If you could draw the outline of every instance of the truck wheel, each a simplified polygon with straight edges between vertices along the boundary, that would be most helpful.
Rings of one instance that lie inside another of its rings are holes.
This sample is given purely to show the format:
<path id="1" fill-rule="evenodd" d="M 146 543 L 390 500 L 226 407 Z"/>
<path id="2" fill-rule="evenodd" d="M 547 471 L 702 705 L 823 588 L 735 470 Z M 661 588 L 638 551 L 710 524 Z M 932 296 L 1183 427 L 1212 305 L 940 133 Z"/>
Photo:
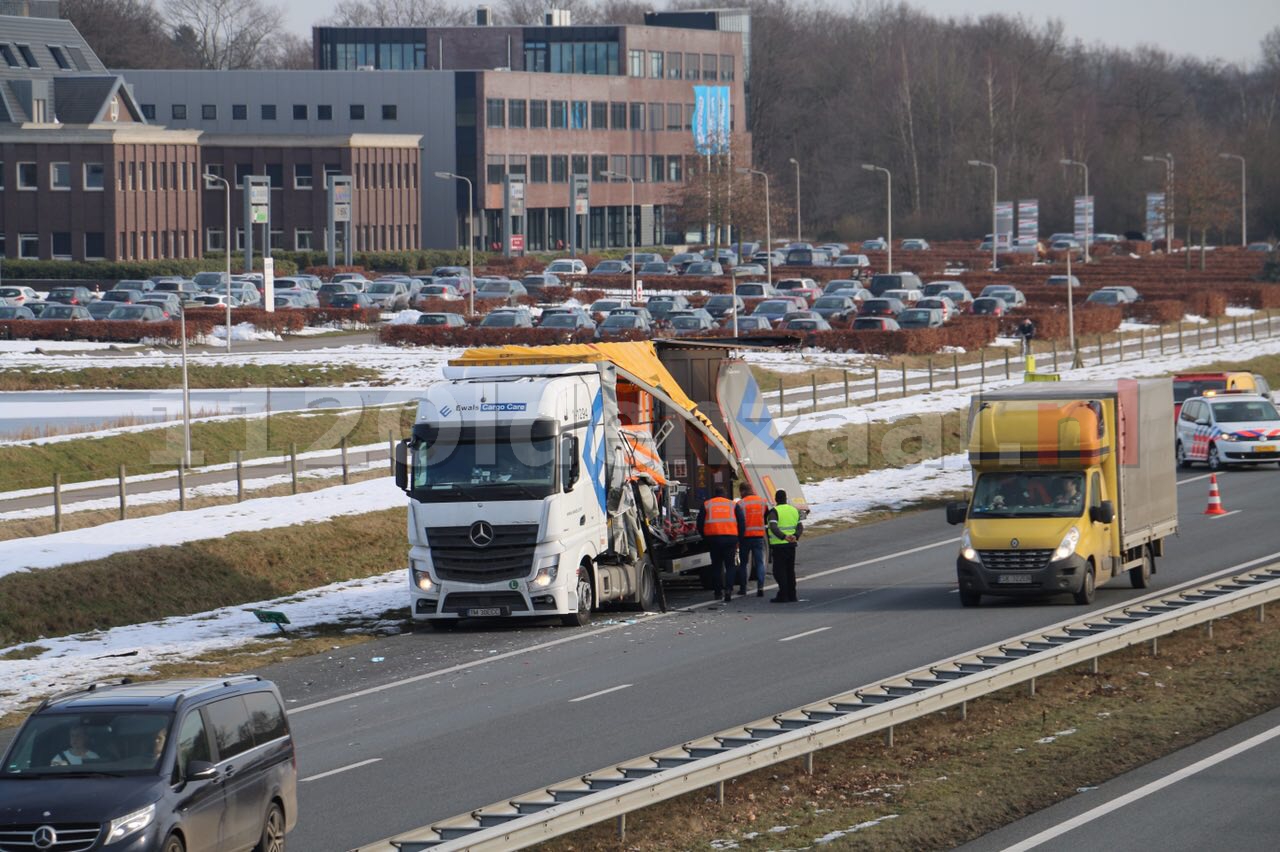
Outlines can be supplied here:
<path id="1" fill-rule="evenodd" d="M 973 590 L 961 587 L 959 590 L 959 595 L 960 601 L 963 607 L 975 607 L 979 605 L 981 598 L 981 593 Z"/>
<path id="2" fill-rule="evenodd" d="M 1080 590 L 1074 593 L 1074 599 L 1077 604 L 1086 605 L 1093 603 L 1096 589 L 1096 584 L 1095 571 L 1092 565 L 1088 565 Z"/>
<path id="3" fill-rule="evenodd" d="M 633 603 L 637 611 L 647 612 L 656 610 L 658 593 L 657 586 L 658 582 L 656 570 L 650 560 L 647 559 L 641 569 L 636 601 Z"/>
<path id="4" fill-rule="evenodd" d="M 1193 465 L 1187 455 L 1183 444 L 1179 441 L 1176 445 L 1175 453 L 1177 465 L 1181 468 L 1188 469 Z"/>
<path id="5" fill-rule="evenodd" d="M 1129 570 L 1129 574 L 1131 586 L 1136 589 L 1147 589 L 1150 585 L 1151 575 L 1153 571 L 1153 567 L 1154 558 L 1151 554 L 1149 549 L 1144 548 L 1142 561 L 1142 565 Z"/>
<path id="6" fill-rule="evenodd" d="M 588 567 L 580 564 L 577 574 L 577 599 L 578 607 L 575 613 L 561 616 L 564 626 L 575 627 L 587 626 L 590 622 L 590 616 L 594 600 L 590 571 Z"/>
<path id="7" fill-rule="evenodd" d="M 1208 451 L 1207 460 L 1207 465 L 1210 470 L 1216 472 L 1222 470 L 1222 460 L 1216 444 L 1211 444 Z"/>

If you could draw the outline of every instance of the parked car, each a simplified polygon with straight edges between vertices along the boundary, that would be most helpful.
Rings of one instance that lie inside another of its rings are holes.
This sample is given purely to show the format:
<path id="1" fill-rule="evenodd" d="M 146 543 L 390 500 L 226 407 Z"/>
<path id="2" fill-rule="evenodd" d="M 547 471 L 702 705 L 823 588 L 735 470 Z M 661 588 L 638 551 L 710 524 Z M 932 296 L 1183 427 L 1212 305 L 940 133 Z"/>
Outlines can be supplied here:
<path id="1" fill-rule="evenodd" d="M 645 305 L 652 317 L 657 321 L 662 321 L 669 311 L 682 310 L 689 306 L 689 301 L 684 295 L 674 294 L 660 294 L 649 297 Z"/>
<path id="2" fill-rule="evenodd" d="M 1080 287 L 1080 282 L 1077 276 L 1061 274 L 1062 275 L 1049 275 L 1045 283 L 1054 286 L 1066 286 L 1069 282 L 1072 289 Z"/>
<path id="3" fill-rule="evenodd" d="M 730 274 L 735 278 L 747 278 L 762 275 L 767 275 L 768 271 L 765 266 L 753 262 L 735 265 Z"/>
<path id="4" fill-rule="evenodd" d="M 1121 242 L 1123 240 L 1119 235 L 1110 233 L 1096 233 L 1091 235 L 1090 243 L 1099 244 L 1113 244 Z"/>
<path id="5" fill-rule="evenodd" d="M 299 296 L 297 295 L 297 291 L 290 290 L 274 294 L 273 298 L 274 306 L 277 310 L 285 310 L 302 309 L 306 307 Z"/>
<path id="6" fill-rule="evenodd" d="M 193 292 L 199 290 L 194 281 L 177 278 L 166 278 L 155 282 L 153 292 L 164 292 L 180 294 L 187 292 Z M 287 281 L 290 279 L 283 279 Z"/>
<path id="7" fill-rule="evenodd" d="M 882 298 L 894 298 L 899 300 L 909 306 L 913 305 L 923 296 L 922 291 L 915 289 L 892 289 L 884 291 L 881 295 Z"/>
<path id="8" fill-rule="evenodd" d="M 1123 292 L 1103 288 L 1089 294 L 1085 301 L 1089 304 L 1098 304 L 1114 306 L 1121 306 L 1129 303 L 1130 301 Z"/>
<path id="9" fill-rule="evenodd" d="M 882 238 L 876 238 L 863 241 L 860 246 L 863 251 L 886 251 L 888 247 L 887 241 Z"/>
<path id="10" fill-rule="evenodd" d="M 322 285 L 317 293 L 319 301 L 321 307 L 328 307 L 331 303 L 332 298 L 338 295 L 345 294 L 353 294 L 358 292 L 354 285 L 343 282 L 330 282 Z"/>
<path id="11" fill-rule="evenodd" d="M 720 276 L 724 274 L 723 267 L 719 261 L 693 261 L 684 267 L 683 274 L 690 276 Z"/>
<path id="12" fill-rule="evenodd" d="M 815 300 L 813 304 L 813 311 L 826 320 L 843 320 L 857 313 L 857 304 L 855 300 L 847 296 L 831 295 L 824 295 Z"/>
<path id="13" fill-rule="evenodd" d="M 577 258 L 561 258 L 551 262 L 543 271 L 562 277 L 586 276 L 588 272 L 585 262 Z"/>
<path id="14" fill-rule="evenodd" d="M 0 305 L 0 320 L 14 320 L 35 319 L 36 315 L 28 305 Z"/>
<path id="15" fill-rule="evenodd" d="M 998 317 L 1004 316 L 1008 311 L 1007 305 L 1002 298 L 991 296 L 985 296 L 974 299 L 971 309 L 971 313 L 975 315 L 986 315 Z"/>
<path id="16" fill-rule="evenodd" d="M 59 286 L 51 289 L 45 301 L 70 305 L 86 305 L 93 300 L 93 294 L 85 286 Z"/>
<path id="17" fill-rule="evenodd" d="M 1275 251 L 1276 246 L 1268 241 L 1250 242 L 1246 248 L 1247 251 L 1256 252 L 1270 252 Z"/>
<path id="18" fill-rule="evenodd" d="M 739 264 L 739 255 L 731 249 L 723 248 L 716 251 L 712 259 L 726 266 L 733 266 Z"/>
<path id="19" fill-rule="evenodd" d="M 563 286 L 563 282 L 556 274 L 544 272 L 526 275 L 521 278 L 520 282 L 530 296 L 541 301 L 545 297 L 546 288 Z"/>
<path id="20" fill-rule="evenodd" d="M 138 304 L 134 305 L 117 305 L 106 318 L 113 321 L 118 320 L 139 322 L 163 322 L 169 319 L 159 306 L 150 304 Z"/>
<path id="21" fill-rule="evenodd" d="M 260 305 L 262 301 L 261 291 L 249 282 L 237 288 L 233 281 L 232 294 L 238 299 L 242 306 L 251 306 L 255 307 Z M 352 287 L 354 292 L 354 285 L 348 284 L 347 287 Z"/>
<path id="22" fill-rule="evenodd" d="M 683 309 L 670 311 L 667 315 L 668 320 L 673 321 L 682 316 L 696 316 L 708 320 L 714 324 L 715 318 L 704 307 L 695 308 L 687 307 Z"/>
<path id="23" fill-rule="evenodd" d="M 465 318 L 459 314 L 446 312 L 427 312 L 420 315 L 416 321 L 416 325 L 430 326 L 463 327 L 467 325 Z"/>
<path id="24" fill-rule="evenodd" d="M 101 683 L 60 693 L 40 703 L 12 739 L 0 765 L 0 834 L 6 849 L 57 850 L 117 849 L 198 852 L 232 849 L 284 849 L 285 837 L 297 822 L 297 772 L 294 746 L 280 694 L 273 684 L 256 676 L 238 676 L 160 681 Z"/>
<path id="25" fill-rule="evenodd" d="M 316 308 L 320 307 L 317 293 L 309 288 L 303 287 L 298 287 L 293 289 L 275 290 L 275 296 L 285 296 L 290 298 L 297 302 L 299 307 L 306 308 Z"/>
<path id="26" fill-rule="evenodd" d="M 950 321 L 956 315 L 957 311 L 956 307 L 950 300 L 943 296 L 920 299 L 913 307 L 919 309 L 929 309 L 941 311 L 943 323 Z"/>
<path id="27" fill-rule="evenodd" d="M 739 333 L 769 331 L 774 327 L 769 317 L 761 315 L 745 315 L 737 317 L 737 325 Z M 732 318 L 728 322 L 728 326 L 732 326 Z"/>
<path id="28" fill-rule="evenodd" d="M 1000 297 L 1010 309 L 1015 309 L 1026 305 L 1025 295 L 1021 291 L 1010 285 L 998 284 L 985 286 L 979 295 L 982 297 Z"/>
<path id="29" fill-rule="evenodd" d="M 592 318 L 587 309 L 580 305 L 571 305 L 567 304 L 558 306 L 544 308 L 541 312 L 541 318 L 545 320 L 548 317 L 560 314 L 574 314 L 590 320 Z"/>
<path id="30" fill-rule="evenodd" d="M 593 320 L 583 314 L 565 312 L 567 313 L 555 313 L 548 315 L 544 314 L 538 323 L 538 327 L 559 329 L 571 331 L 586 330 L 595 330 L 596 324 Z"/>
<path id="31" fill-rule="evenodd" d="M 776 291 L 771 285 L 766 282 L 760 281 L 742 282 L 735 285 L 734 291 L 737 296 L 744 298 L 769 298 L 775 295 Z"/>
<path id="32" fill-rule="evenodd" d="M 726 294 L 717 294 L 708 298 L 703 308 L 715 319 L 720 320 L 736 313 L 740 316 L 745 312 L 745 302 L 742 296 Z"/>
<path id="33" fill-rule="evenodd" d="M 652 331 L 652 326 L 645 317 L 634 314 L 611 313 L 596 329 L 595 336 L 598 340 L 635 331 L 648 333 Z"/>
<path id="34" fill-rule="evenodd" d="M 120 303 L 112 301 L 104 301 L 100 300 L 92 302 L 85 306 L 88 310 L 92 318 L 96 320 L 106 319 L 117 307 L 120 307 Z"/>
<path id="35" fill-rule="evenodd" d="M 528 310 L 516 310 L 498 309 L 485 316 L 478 326 L 482 328 L 533 328 L 532 316 Z"/>
<path id="36" fill-rule="evenodd" d="M 664 262 L 661 254 L 656 252 L 637 252 L 633 254 L 629 253 L 623 256 L 623 261 L 634 266 L 638 269 L 640 265 L 651 263 L 660 263 Z"/>
<path id="37" fill-rule="evenodd" d="M 827 320 L 817 315 L 800 316 L 784 319 L 779 328 L 788 331 L 830 331 L 831 327 Z"/>
<path id="38" fill-rule="evenodd" d="M 788 266 L 813 267 L 832 265 L 832 256 L 822 249 L 796 247 L 787 249 L 783 265 Z"/>
<path id="39" fill-rule="evenodd" d="M 684 252 L 673 255 L 669 262 L 674 267 L 683 275 L 686 267 L 691 263 L 704 261 L 703 255 L 699 252 Z"/>
<path id="40" fill-rule="evenodd" d="M 233 295 L 229 297 L 225 294 L 220 294 L 208 293 L 196 297 L 194 301 L 198 306 L 207 307 L 221 307 L 226 305 L 229 299 L 232 308 L 240 306 L 239 300 Z"/>
<path id="41" fill-rule="evenodd" d="M 1127 285 L 1112 285 L 1099 289 L 1109 291 L 1116 291 L 1122 294 L 1123 298 L 1129 303 L 1135 303 L 1141 301 L 1142 297 L 1134 287 Z"/>
<path id="42" fill-rule="evenodd" d="M 204 271 L 196 273 L 193 277 L 193 280 L 198 289 L 205 291 L 215 289 L 225 289 L 228 277 L 226 272 L 216 271 Z"/>
<path id="43" fill-rule="evenodd" d="M 632 305 L 617 308 L 610 312 L 609 316 L 618 315 L 629 315 L 640 316 L 648 323 L 652 325 L 654 321 L 653 316 L 646 307 Z"/>
<path id="44" fill-rule="evenodd" d="M 901 251 L 926 251 L 930 249 L 930 245 L 925 239 L 919 238 L 908 238 L 902 240 L 900 244 Z"/>
<path id="45" fill-rule="evenodd" d="M 1083 246 L 1073 237 L 1068 239 L 1061 239 L 1053 241 L 1049 244 L 1049 250 L 1056 252 L 1068 252 L 1074 257 L 1083 258 Z"/>
<path id="46" fill-rule="evenodd" d="M 717 327 L 715 322 L 708 317 L 691 314 L 682 314 L 671 319 L 669 324 L 672 331 L 677 337 L 694 335 L 713 330 Z"/>
<path id="47" fill-rule="evenodd" d="M 54 302 L 47 302 L 37 318 L 44 320 L 77 321 L 94 319 L 85 305 L 76 305 Z"/>
<path id="48" fill-rule="evenodd" d="M 942 311 L 936 309 L 912 307 L 900 313 L 896 318 L 900 328 L 906 329 L 917 328 L 932 328 L 941 327 L 944 323 Z"/>
<path id="49" fill-rule="evenodd" d="M 40 297 L 38 293 L 30 287 L 24 286 L 4 286 L 0 288 L 0 299 L 4 299 L 14 305 L 23 305 L 29 302 L 36 301 L 40 301 Z"/>
<path id="50" fill-rule="evenodd" d="M 333 294 L 329 300 L 328 307 L 336 309 L 357 309 L 374 310 L 378 307 L 367 293 L 358 293 L 346 292 Z"/>
<path id="51" fill-rule="evenodd" d="M 408 309 L 410 302 L 410 296 L 408 286 L 401 281 L 380 279 L 371 283 L 367 292 L 374 303 L 380 308 L 386 310 L 397 310 Z"/>
<path id="52" fill-rule="evenodd" d="M 927 282 L 921 289 L 922 297 L 933 297 L 937 296 L 944 291 L 957 287 L 957 282 L 945 280 Z"/>
<path id="53" fill-rule="evenodd" d="M 603 260 L 592 270 L 590 274 L 595 275 L 616 275 L 629 274 L 632 267 L 627 262 L 620 260 Z"/>
<path id="54" fill-rule="evenodd" d="M 823 293 L 814 280 L 810 278 L 785 278 L 775 282 L 774 289 L 778 295 L 802 296 L 807 302 L 811 302 Z"/>
<path id="55" fill-rule="evenodd" d="M 353 286 L 360 292 L 364 292 L 370 282 L 362 273 L 351 272 L 335 273 L 331 279 L 331 283 L 347 283 Z"/>
<path id="56" fill-rule="evenodd" d="M 649 277 L 659 277 L 672 276 L 678 274 L 676 268 L 670 264 L 663 261 L 649 261 L 641 264 L 637 269 L 637 275 Z"/>
<path id="57" fill-rule="evenodd" d="M 870 269 L 870 262 L 867 255 L 858 253 L 860 254 L 842 254 L 834 260 L 833 266 L 842 268 L 847 270 L 847 274 L 860 278 Z"/>
<path id="58" fill-rule="evenodd" d="M 954 304 L 958 312 L 963 312 L 971 308 L 974 298 L 970 292 L 961 285 L 955 284 L 952 288 L 941 291 L 937 296 L 946 298 Z"/>
<path id="59" fill-rule="evenodd" d="M 98 301 L 102 302 L 120 304 L 127 304 L 136 303 L 142 300 L 146 295 L 140 290 L 124 289 L 113 289 L 102 294 Z"/>
<path id="60" fill-rule="evenodd" d="M 432 283 L 430 284 L 423 284 L 418 295 L 418 299 L 438 299 L 446 301 L 457 301 L 462 300 L 462 296 L 454 285 L 445 283 Z"/>
<path id="61" fill-rule="evenodd" d="M 597 300 L 590 305 L 588 312 L 593 315 L 607 315 L 617 309 L 630 306 L 630 302 L 626 300 L 613 298 L 603 298 Z"/>
<path id="62" fill-rule="evenodd" d="M 905 308 L 904 302 L 894 298 L 877 297 L 864 301 L 859 308 L 859 316 L 869 317 L 884 316 L 896 318 Z"/>
<path id="63" fill-rule="evenodd" d="M 757 251 L 752 257 L 752 261 L 763 266 L 767 267 L 771 265 L 775 267 L 782 266 L 785 261 L 785 252 L 776 249 L 769 251 Z"/>
<path id="64" fill-rule="evenodd" d="M 922 290 L 923 285 L 918 275 L 910 272 L 898 272 L 894 273 L 879 273 L 872 276 L 868 288 L 874 296 L 882 296 L 885 291 L 892 289 Z"/>
<path id="65" fill-rule="evenodd" d="M 854 319 L 851 325 L 852 330 L 859 331 L 867 330 L 886 331 L 896 331 L 901 329 L 896 320 L 890 317 L 881 317 L 859 316 Z"/>
<path id="66" fill-rule="evenodd" d="M 168 316 L 173 317 L 177 317 L 182 308 L 182 300 L 174 293 L 165 293 L 153 292 L 146 295 L 144 299 L 140 300 L 139 304 L 149 304 L 158 306 Z"/>
<path id="67" fill-rule="evenodd" d="M 33 314 L 35 318 L 39 318 L 43 312 L 51 303 L 45 301 L 30 302 L 26 306 Z"/>
<path id="68" fill-rule="evenodd" d="M 796 304 L 798 298 L 774 298 L 765 300 L 756 305 L 751 315 L 756 315 L 769 317 L 771 321 L 778 322 L 787 314 L 803 307 L 807 308 L 807 303 L 800 299 L 800 304 Z"/>

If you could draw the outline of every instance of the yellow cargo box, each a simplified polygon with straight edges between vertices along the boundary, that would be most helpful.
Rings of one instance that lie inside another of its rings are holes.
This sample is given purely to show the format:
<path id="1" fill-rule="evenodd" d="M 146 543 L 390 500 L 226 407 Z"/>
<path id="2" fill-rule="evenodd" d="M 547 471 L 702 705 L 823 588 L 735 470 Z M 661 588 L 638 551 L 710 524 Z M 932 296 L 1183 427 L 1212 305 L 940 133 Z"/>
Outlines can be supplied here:
<path id="1" fill-rule="evenodd" d="M 1085 400 L 1053 401 L 1012 400 L 983 402 L 977 409 L 971 425 L 969 451 L 970 463 L 975 470 L 1018 467 L 1051 468 L 1085 468 L 1100 464 L 1111 452 L 1111 434 L 1103 408 L 1111 401 Z"/>

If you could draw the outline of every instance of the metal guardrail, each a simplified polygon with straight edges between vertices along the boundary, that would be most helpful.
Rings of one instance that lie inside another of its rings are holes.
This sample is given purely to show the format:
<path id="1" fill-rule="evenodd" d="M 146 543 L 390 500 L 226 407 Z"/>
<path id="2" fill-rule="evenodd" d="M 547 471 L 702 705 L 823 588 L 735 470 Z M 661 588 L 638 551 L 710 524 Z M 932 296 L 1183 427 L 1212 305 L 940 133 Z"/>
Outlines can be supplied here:
<path id="1" fill-rule="evenodd" d="M 555 784 L 359 848 L 363 852 L 441 850 L 508 850 L 522 848 L 715 784 L 795 758 L 810 758 L 817 751 L 916 719 L 1080 663 L 1097 660 L 1100 656 L 1280 599 L 1280 562 L 1245 570 L 1233 569 L 1213 580 L 1202 579 L 972 651 L 764 719 Z"/>

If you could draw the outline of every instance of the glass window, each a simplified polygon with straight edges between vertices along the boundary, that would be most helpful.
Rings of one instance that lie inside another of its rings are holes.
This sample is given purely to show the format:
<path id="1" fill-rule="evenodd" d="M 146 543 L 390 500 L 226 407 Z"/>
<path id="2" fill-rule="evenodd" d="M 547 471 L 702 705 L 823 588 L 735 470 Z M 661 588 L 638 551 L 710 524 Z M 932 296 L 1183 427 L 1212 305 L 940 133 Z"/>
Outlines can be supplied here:
<path id="1" fill-rule="evenodd" d="M 177 762 L 176 771 L 180 778 L 186 775 L 188 765 L 194 761 L 211 762 L 212 756 L 209 741 L 202 716 L 198 711 L 189 714 L 184 718 L 179 728 L 177 739 Z"/>
<path id="2" fill-rule="evenodd" d="M 59 68 L 65 70 L 70 70 L 71 66 L 66 57 L 61 47 L 54 45 L 48 45 L 47 47 Z"/>
<path id="3" fill-rule="evenodd" d="M 571 158 L 572 173 L 575 175 L 581 175 L 585 176 L 589 174 L 588 169 L 588 156 L 584 154 L 573 154 Z"/>
<path id="4" fill-rule="evenodd" d="M 669 182 L 682 182 L 682 162 L 680 156 L 671 156 L 667 158 L 667 173 Z"/>
<path id="5" fill-rule="evenodd" d="M 566 101 L 551 101 L 551 127 L 554 129 L 562 129 L 567 127 L 567 117 L 568 105 Z"/>
<path id="6" fill-rule="evenodd" d="M 266 175 L 269 179 L 271 189 L 279 189 L 283 188 L 283 165 L 279 163 L 265 165 L 265 171 Z"/>
<path id="7" fill-rule="evenodd" d="M 24 44 L 17 45 L 18 50 L 28 67 L 33 68 L 40 68 L 29 46 Z"/>
<path id="8" fill-rule="evenodd" d="M 718 79 L 717 54 L 702 54 L 702 79 L 710 81 L 715 81 Z"/>
<path id="9" fill-rule="evenodd" d="M 247 120 L 247 105 L 243 104 L 233 104 L 232 109 L 232 119 L 240 121 Z"/>
<path id="10" fill-rule="evenodd" d="M 531 155 L 529 160 L 530 172 L 529 178 L 531 183 L 546 183 L 548 179 L 548 164 L 546 155 Z"/>
<path id="11" fill-rule="evenodd" d="M 19 257 L 29 259 L 39 259 L 39 236 L 36 234 L 19 234 Z"/>
<path id="12" fill-rule="evenodd" d="M 646 176 L 645 163 L 645 155 L 632 155 L 630 158 L 631 164 L 630 175 L 634 182 L 643 182 Z"/>
<path id="13" fill-rule="evenodd" d="M 205 165 L 204 174 L 215 175 L 219 177 L 223 177 L 225 173 L 225 169 L 223 163 L 208 163 Z"/>
<path id="14" fill-rule="evenodd" d="M 210 252 L 222 252 L 225 248 L 225 232 L 217 229 L 207 229 L 206 236 L 206 250 Z"/>
<path id="15" fill-rule="evenodd" d="M 511 128 L 522 128 L 526 127 L 527 121 L 527 101 L 523 99 L 513 99 L 508 102 L 508 123 Z"/>
<path id="16" fill-rule="evenodd" d="M 656 183 L 665 181 L 665 158 L 660 155 L 654 155 L 650 157 L 650 171 L 649 178 L 650 182 Z"/>
<path id="17" fill-rule="evenodd" d="M 292 107 L 292 116 L 294 121 L 304 121 L 308 119 L 308 105 L 304 104 L 294 104 Z"/>
<path id="18" fill-rule="evenodd" d="M 664 105 L 660 103 L 650 103 L 648 106 L 648 127 L 650 131 L 660 131 L 664 129 Z"/>
<path id="19" fill-rule="evenodd" d="M 486 99 L 486 126 L 494 128 L 501 128 L 505 126 L 506 101 L 502 99 Z"/>
<path id="20" fill-rule="evenodd" d="M 611 167 L 609 170 L 617 175 L 627 175 L 627 155 L 616 154 L 611 156 Z M 612 182 L 621 182 L 623 177 L 614 177 Z"/>
<path id="21" fill-rule="evenodd" d="M 567 155 L 551 155 L 551 179 L 553 183 L 568 183 L 568 159 Z"/>
<path id="22" fill-rule="evenodd" d="M 262 120 L 274 121 L 277 117 L 277 108 L 275 104 L 263 104 L 260 108 L 260 115 Z"/>
<path id="23" fill-rule="evenodd" d="M 235 178 L 234 185 L 239 188 L 243 188 L 245 177 L 253 174 L 251 163 L 237 163 L 235 167 Z"/>
<path id="24" fill-rule="evenodd" d="M 362 121 L 365 117 L 365 108 L 363 104 L 351 104 L 349 107 L 349 119 L 355 121 Z"/>
<path id="25" fill-rule="evenodd" d="M 382 120 L 387 121 L 393 121 L 397 120 L 398 112 L 398 106 L 395 104 L 382 104 L 381 111 Z"/>
<path id="26" fill-rule="evenodd" d="M 71 259 L 71 236 L 70 232 L 53 232 L 51 239 L 51 256 L 55 259 Z"/>
<path id="27" fill-rule="evenodd" d="M 666 106 L 666 129 L 669 131 L 678 131 L 682 130 L 682 105 L 675 103 L 668 103 Z"/>
<path id="28" fill-rule="evenodd" d="M 332 120 L 332 105 L 328 104 L 318 104 L 316 110 L 317 120 L 324 121 L 328 121 Z"/>
<path id="29" fill-rule="evenodd" d="M 627 103 L 612 102 L 610 105 L 610 120 L 611 128 L 617 130 L 625 130 L 627 127 Z"/>
<path id="30" fill-rule="evenodd" d="M 686 53 L 684 57 L 685 75 L 685 79 L 692 80 L 700 80 L 700 55 L 696 53 Z"/>
<path id="31" fill-rule="evenodd" d="M 313 189 L 313 166 L 309 163 L 300 163 L 294 165 L 294 189 Z"/>
<path id="32" fill-rule="evenodd" d="M 32 162 L 19 162 L 17 165 L 17 185 L 20 190 L 34 190 L 38 188 L 38 168 L 36 163 Z"/>
<path id="33" fill-rule="evenodd" d="M 695 105 L 691 103 L 684 104 L 684 131 L 691 131 L 693 128 L 694 109 Z"/>
<path id="34" fill-rule="evenodd" d="M 215 701 L 206 707 L 205 712 L 217 746 L 219 760 L 224 761 L 236 756 L 254 747 L 252 727 L 244 700 L 240 695 Z"/>
<path id="35" fill-rule="evenodd" d="M 52 189 L 59 190 L 71 190 L 71 171 L 69 162 L 56 162 L 50 164 L 50 185 Z"/>
<path id="36" fill-rule="evenodd" d="M 217 106 L 214 104 L 203 104 L 201 111 L 203 120 L 217 120 Z"/>
<path id="37" fill-rule="evenodd" d="M 310 251 L 313 247 L 313 232 L 310 230 L 295 229 L 295 251 Z"/>
<path id="38" fill-rule="evenodd" d="M 490 154 L 486 156 L 486 179 L 488 184 L 502 184 L 504 176 L 506 164 L 505 159 L 505 155 L 496 155 Z"/>
<path id="39" fill-rule="evenodd" d="M 591 129 L 607 129 L 608 123 L 608 106 L 607 102 L 593 101 L 591 104 Z"/>
<path id="40" fill-rule="evenodd" d="M 592 155 L 591 160 L 591 180 L 594 182 L 603 182 L 607 180 L 604 173 L 609 170 L 608 165 L 608 159 L 607 155 Z"/>
<path id="41" fill-rule="evenodd" d="M 154 121 L 156 118 L 156 108 L 155 104 L 141 104 L 141 112 L 145 120 Z"/>
<path id="42" fill-rule="evenodd" d="M 635 77 L 645 77 L 645 52 L 641 50 L 628 50 L 628 76 Z"/>
<path id="43" fill-rule="evenodd" d="M 649 77 L 656 79 L 663 79 L 665 75 L 664 72 L 664 53 L 660 51 L 649 51 Z"/>
<path id="44" fill-rule="evenodd" d="M 573 101 L 571 112 L 571 129 L 586 129 L 588 126 L 588 105 L 586 101 Z"/>
<path id="45" fill-rule="evenodd" d="M 513 154 L 508 156 L 508 175 L 514 178 L 523 178 L 527 180 L 527 155 L 519 155 Z"/>
<path id="46" fill-rule="evenodd" d="M 629 106 L 629 122 L 631 130 L 645 130 L 645 103 L 631 103 Z"/>
<path id="47" fill-rule="evenodd" d="M 17 57 L 9 44 L 0 44 L 0 55 L 2 55 L 8 67 L 15 68 L 21 67 Z"/>
<path id="48" fill-rule="evenodd" d="M 548 125 L 548 114 L 547 101 L 543 100 L 531 100 L 530 105 L 529 126 L 532 128 L 546 128 Z"/>
<path id="49" fill-rule="evenodd" d="M 682 59 L 683 55 L 679 52 L 672 51 L 666 54 L 666 66 L 668 79 L 681 79 L 682 75 Z"/>
<path id="50" fill-rule="evenodd" d="M 84 189 L 89 190 L 100 190 L 104 189 L 105 177 L 104 163 L 85 163 L 83 166 L 83 181 Z"/>
<path id="51" fill-rule="evenodd" d="M 186 120 L 187 116 L 186 104 L 173 104 L 171 107 L 171 117 L 175 120 Z"/>
<path id="52" fill-rule="evenodd" d="M 734 81 L 734 57 L 731 55 L 720 55 L 720 79 L 723 81 Z"/>
<path id="53" fill-rule="evenodd" d="M 105 255 L 105 241 L 104 232 L 86 232 L 84 236 L 84 255 L 86 259 L 102 259 Z"/>
<path id="54" fill-rule="evenodd" d="M 253 692 L 244 695 L 243 699 L 247 708 L 254 742 L 259 745 L 289 735 L 283 710 L 279 703 L 271 693 L 263 692 Z"/>

